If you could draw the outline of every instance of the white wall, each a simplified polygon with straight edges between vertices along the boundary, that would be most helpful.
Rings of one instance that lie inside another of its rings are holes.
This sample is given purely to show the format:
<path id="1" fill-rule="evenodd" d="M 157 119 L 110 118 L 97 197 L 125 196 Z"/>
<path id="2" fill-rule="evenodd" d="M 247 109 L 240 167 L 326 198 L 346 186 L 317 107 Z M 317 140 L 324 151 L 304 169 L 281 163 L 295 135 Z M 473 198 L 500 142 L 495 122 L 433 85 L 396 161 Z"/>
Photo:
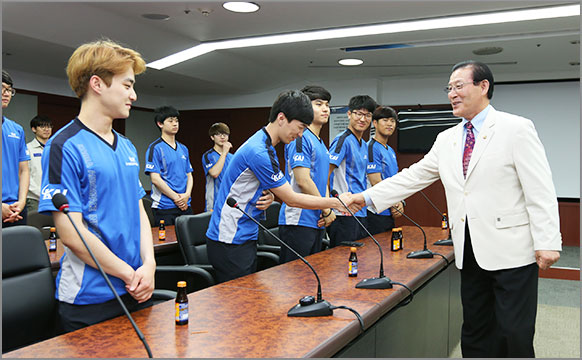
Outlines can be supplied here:
<path id="1" fill-rule="evenodd" d="M 8 107 L 3 110 L 3 115 L 23 126 L 25 133 L 27 143 L 35 138 L 30 126 L 30 120 L 38 114 L 37 101 L 37 96 L 25 94 L 16 94 L 12 99 Z"/>

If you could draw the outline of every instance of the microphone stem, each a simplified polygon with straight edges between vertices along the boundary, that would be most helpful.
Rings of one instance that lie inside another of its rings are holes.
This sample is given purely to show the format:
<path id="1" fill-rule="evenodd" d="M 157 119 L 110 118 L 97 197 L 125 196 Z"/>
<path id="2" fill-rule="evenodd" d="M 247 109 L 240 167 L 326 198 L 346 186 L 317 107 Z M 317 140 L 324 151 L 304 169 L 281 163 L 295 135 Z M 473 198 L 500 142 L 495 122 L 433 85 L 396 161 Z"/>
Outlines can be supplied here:
<path id="1" fill-rule="evenodd" d="M 419 191 L 422 195 L 432 206 L 438 213 L 442 215 L 442 213 L 430 199 L 425 195 L 423 191 Z"/>

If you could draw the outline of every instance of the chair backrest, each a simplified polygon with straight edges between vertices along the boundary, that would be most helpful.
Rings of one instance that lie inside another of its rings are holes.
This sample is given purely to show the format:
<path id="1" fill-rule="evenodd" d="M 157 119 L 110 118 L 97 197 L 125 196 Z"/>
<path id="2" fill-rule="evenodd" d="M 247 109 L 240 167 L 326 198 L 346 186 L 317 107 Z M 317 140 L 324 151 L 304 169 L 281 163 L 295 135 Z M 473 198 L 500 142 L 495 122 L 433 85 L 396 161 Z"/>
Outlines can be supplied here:
<path id="1" fill-rule="evenodd" d="M 55 284 L 52 274 L 51 266 L 45 243 L 39 230 L 31 226 L 17 226 L 2 229 L 2 353 L 46 339 L 56 335 L 57 324 L 56 319 L 57 309 L 55 295 Z"/>
<path id="2" fill-rule="evenodd" d="M 153 227 L 158 226 L 158 224 L 154 224 L 154 217 L 153 212 L 151 207 L 153 201 L 149 195 L 145 195 L 142 199 L 145 210 L 148 216 L 149 221 L 151 226 Z"/>
<path id="3" fill-rule="evenodd" d="M 41 231 L 42 237 L 44 239 L 48 239 L 50 232 L 50 227 L 54 227 L 54 220 L 52 215 L 47 215 L 39 213 L 35 210 L 28 213 L 27 218 L 27 225 L 33 226 Z"/>
<path id="4" fill-rule="evenodd" d="M 205 212 L 200 214 L 190 215 L 183 215 L 176 218 L 175 229 L 177 238 L 184 260 L 187 265 L 192 265 L 209 264 L 206 245 L 206 232 L 208 228 L 212 212 Z"/>
<path id="5" fill-rule="evenodd" d="M 279 212 L 280 212 L 281 205 L 278 201 L 273 201 L 273 202 L 266 211 L 266 216 L 265 220 L 261 220 L 261 224 L 267 228 L 269 229 L 273 228 L 278 227 Z"/>

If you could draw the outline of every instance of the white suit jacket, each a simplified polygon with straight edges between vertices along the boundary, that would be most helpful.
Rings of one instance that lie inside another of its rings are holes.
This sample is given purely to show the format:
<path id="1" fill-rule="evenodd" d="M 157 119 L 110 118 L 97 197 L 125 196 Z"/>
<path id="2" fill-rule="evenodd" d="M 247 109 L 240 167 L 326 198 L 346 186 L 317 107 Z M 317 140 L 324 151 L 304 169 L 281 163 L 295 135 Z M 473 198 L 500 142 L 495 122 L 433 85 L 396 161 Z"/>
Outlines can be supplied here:
<path id="1" fill-rule="evenodd" d="M 462 268 L 465 233 L 465 222 L 467 218 L 475 259 L 480 267 L 489 271 L 519 267 L 535 262 L 535 250 L 561 250 L 561 240 L 557 199 L 546 155 L 533 124 L 529 119 L 498 111 L 491 107 L 477 137 L 465 180 L 462 167 L 463 147 L 463 128 L 461 123 L 440 133 L 430 151 L 423 159 L 366 191 L 377 210 L 381 211 L 431 184 L 440 178 L 444 185 L 457 267 Z"/>

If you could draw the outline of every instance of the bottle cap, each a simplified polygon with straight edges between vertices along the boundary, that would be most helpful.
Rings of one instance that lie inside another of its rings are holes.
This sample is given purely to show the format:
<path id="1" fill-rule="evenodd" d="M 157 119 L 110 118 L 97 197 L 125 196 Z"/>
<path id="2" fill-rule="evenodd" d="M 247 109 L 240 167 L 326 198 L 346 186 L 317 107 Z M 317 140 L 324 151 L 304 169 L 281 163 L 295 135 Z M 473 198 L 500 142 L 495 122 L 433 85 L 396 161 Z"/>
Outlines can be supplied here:
<path id="1" fill-rule="evenodd" d="M 177 286 L 177 287 L 181 288 L 182 287 L 186 287 L 187 285 L 186 281 L 178 281 Z"/>
<path id="2" fill-rule="evenodd" d="M 351 252 L 356 252 L 357 250 L 357 248 L 356 247 L 352 247 L 350 248 Z"/>
<path id="3" fill-rule="evenodd" d="M 51 227 L 50 230 L 50 232 L 56 232 L 56 228 L 55 227 Z"/>
<path id="4" fill-rule="evenodd" d="M 163 224 L 165 223 L 165 220 L 160 220 L 160 223 Z"/>
<path id="5" fill-rule="evenodd" d="M 446 216 L 448 214 L 445 212 L 444 211 L 443 216 Z"/>

